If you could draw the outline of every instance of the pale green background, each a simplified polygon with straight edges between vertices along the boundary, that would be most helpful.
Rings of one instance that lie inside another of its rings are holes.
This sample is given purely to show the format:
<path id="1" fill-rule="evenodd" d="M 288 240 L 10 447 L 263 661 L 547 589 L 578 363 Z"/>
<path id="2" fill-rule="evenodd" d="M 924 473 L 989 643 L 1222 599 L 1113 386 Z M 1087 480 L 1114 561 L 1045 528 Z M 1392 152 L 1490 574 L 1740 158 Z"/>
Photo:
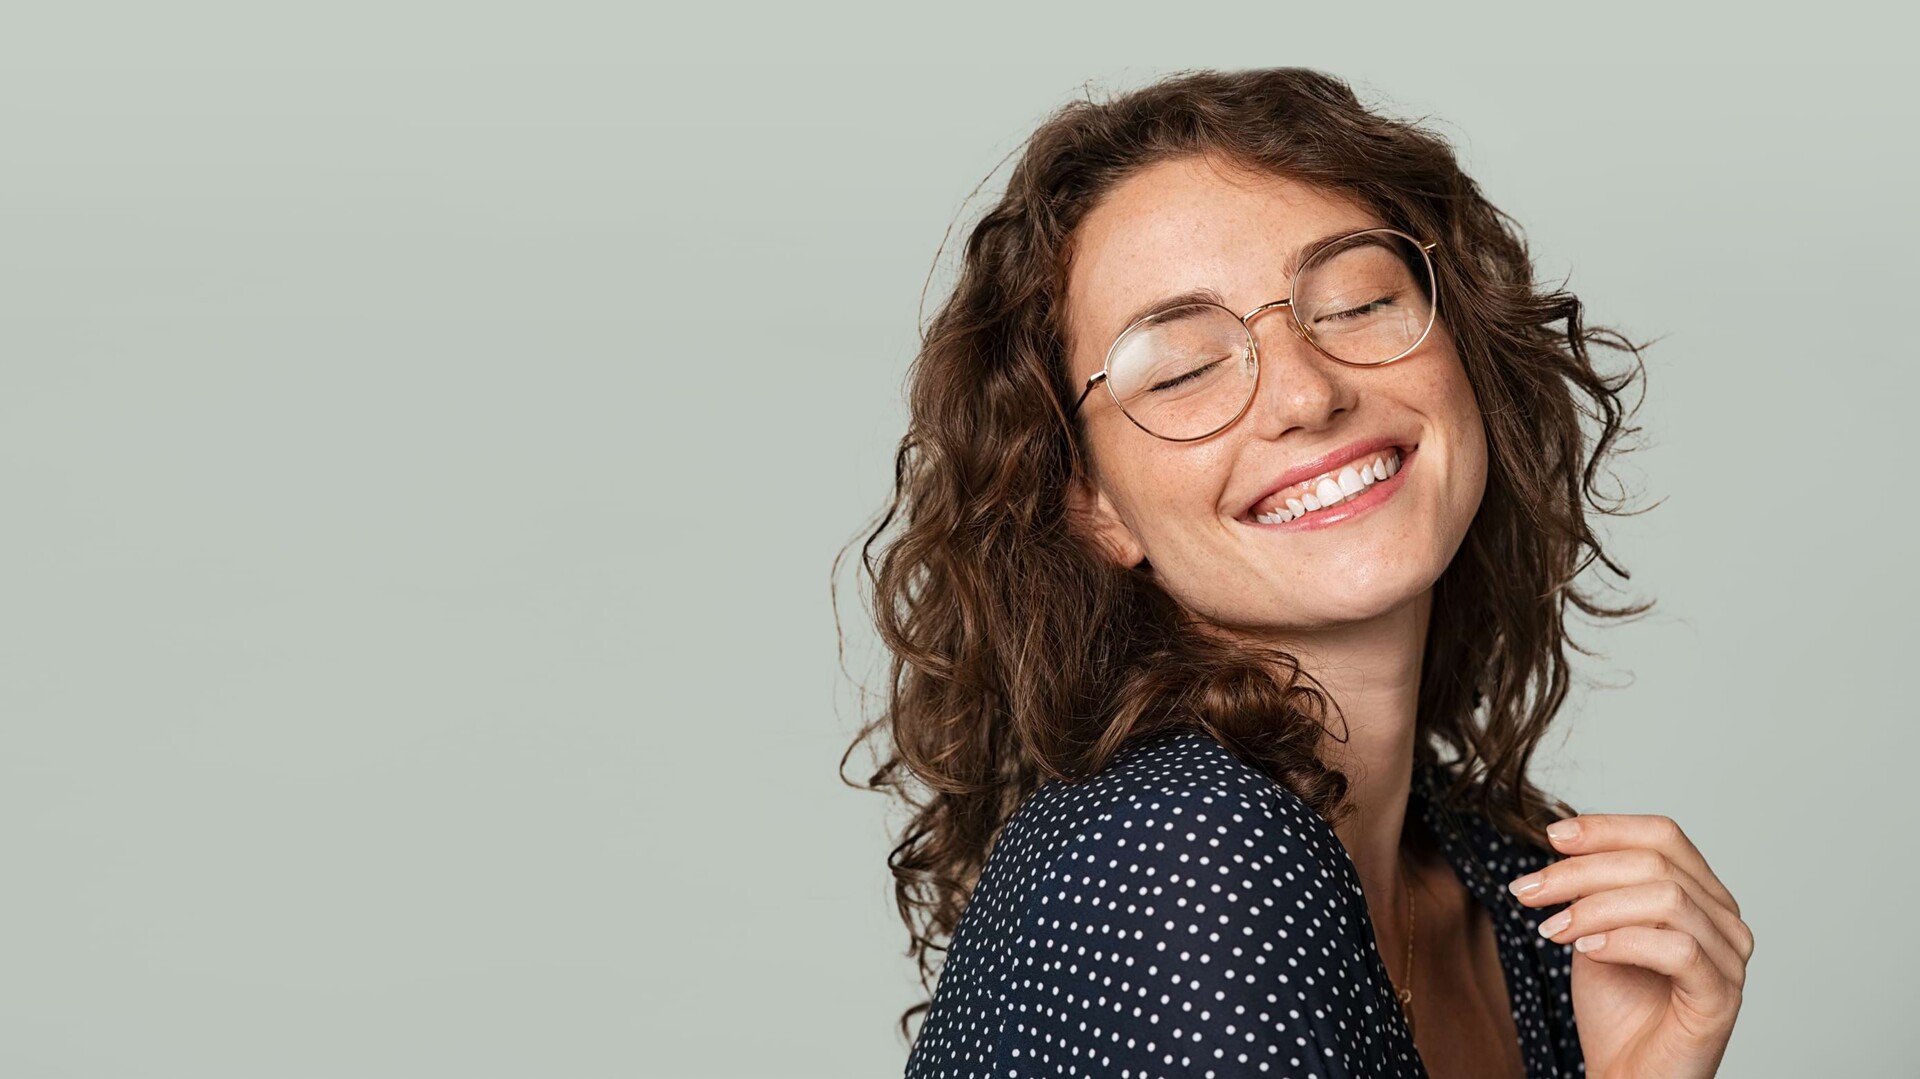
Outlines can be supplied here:
<path id="1" fill-rule="evenodd" d="M 0 1077 L 501 1077 L 897 1075 L 906 1055 L 892 1024 L 914 995 L 884 863 L 892 818 L 835 774 L 860 709 L 837 657 L 827 567 L 884 496 L 926 274 L 968 191 L 1055 105 L 1182 67 L 1308 63 L 1351 78 L 1371 100 L 1442 124 L 1494 201 L 1526 225 L 1545 277 L 1570 276 L 1594 320 L 1651 338 L 1648 442 L 1621 477 L 1660 509 L 1607 527 L 1653 617 L 1582 638 L 1603 651 L 1545 751 L 1540 778 L 1583 809 L 1674 815 L 1740 898 L 1760 943 L 1724 1076 L 1915 1075 L 1920 1062 L 1908 975 L 1920 961 L 1911 930 L 1915 510 L 1907 497 L 1916 346 L 1915 88 L 1895 29 L 1825 5 L 1755 32 L 1669 6 L 1545 24 L 1542 8 L 1391 16 L 1392 8 L 1107 6 L 1053 19 L 1019 8 L 721 10 L 704 20 L 635 6 L 66 4 L 9 12 L 0 42 Z M 849 671 L 879 688 L 881 667 L 844 574 Z"/>

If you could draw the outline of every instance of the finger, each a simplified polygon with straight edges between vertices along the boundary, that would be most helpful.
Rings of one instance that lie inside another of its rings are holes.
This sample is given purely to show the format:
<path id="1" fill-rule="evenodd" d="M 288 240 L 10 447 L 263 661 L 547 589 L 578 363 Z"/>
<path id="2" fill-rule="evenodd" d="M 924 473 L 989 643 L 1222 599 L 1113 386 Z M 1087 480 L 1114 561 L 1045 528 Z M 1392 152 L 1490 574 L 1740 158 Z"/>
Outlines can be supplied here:
<path id="1" fill-rule="evenodd" d="M 1523 904 L 1534 907 L 1552 906 L 1610 890 L 1653 881 L 1674 880 L 1687 890 L 1697 905 L 1704 911 L 1744 964 L 1753 952 L 1753 935 L 1749 927 L 1698 880 L 1655 848 L 1636 848 L 1570 856 L 1510 882 L 1508 888 Z"/>
<path id="2" fill-rule="evenodd" d="M 1716 1025 L 1713 1029 L 1694 1031 L 1705 1040 L 1732 1021 L 1740 1002 L 1741 991 L 1724 978 L 1694 937 L 1681 931 L 1643 926 L 1628 926 L 1578 938 L 1573 945 L 1579 954 L 1595 961 L 1636 966 L 1671 977 L 1677 995 L 1686 1003 L 1690 1012 Z"/>
<path id="3" fill-rule="evenodd" d="M 1670 878 L 1610 889 L 1586 896 L 1540 924 L 1541 935 L 1560 943 L 1628 927 L 1641 926 L 1676 930 L 1694 937 L 1722 977 L 1739 989 L 1744 987 L 1746 964 L 1723 933 L 1684 885 Z"/>
<path id="4" fill-rule="evenodd" d="M 1640 847 L 1649 847 L 1660 851 L 1697 881 L 1721 903 L 1738 916 L 1740 911 L 1737 900 L 1713 872 L 1702 854 L 1672 818 L 1660 814 L 1583 814 L 1558 821 L 1548 827 L 1548 834 L 1556 850 L 1566 854 L 1575 854 Z"/>

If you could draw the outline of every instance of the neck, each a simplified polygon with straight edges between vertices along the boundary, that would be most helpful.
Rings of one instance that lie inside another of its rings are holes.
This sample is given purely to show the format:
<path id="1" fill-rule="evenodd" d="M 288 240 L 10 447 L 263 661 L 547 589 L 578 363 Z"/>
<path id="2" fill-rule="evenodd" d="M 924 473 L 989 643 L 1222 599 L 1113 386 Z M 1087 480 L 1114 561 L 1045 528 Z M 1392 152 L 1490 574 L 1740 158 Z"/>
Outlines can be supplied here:
<path id="1" fill-rule="evenodd" d="M 1404 932 L 1406 873 L 1401 858 L 1412 772 L 1419 687 L 1432 598 L 1431 588 L 1400 607 L 1375 618 L 1309 634 L 1295 632 L 1273 642 L 1290 651 L 1326 688 L 1343 715 L 1349 736 L 1344 744 L 1330 736 L 1322 740 L 1321 760 L 1348 775 L 1354 812 L 1334 830 L 1354 863 L 1380 932 L 1399 938 Z M 1327 725 L 1334 736 L 1343 730 L 1340 715 L 1329 715 Z"/>

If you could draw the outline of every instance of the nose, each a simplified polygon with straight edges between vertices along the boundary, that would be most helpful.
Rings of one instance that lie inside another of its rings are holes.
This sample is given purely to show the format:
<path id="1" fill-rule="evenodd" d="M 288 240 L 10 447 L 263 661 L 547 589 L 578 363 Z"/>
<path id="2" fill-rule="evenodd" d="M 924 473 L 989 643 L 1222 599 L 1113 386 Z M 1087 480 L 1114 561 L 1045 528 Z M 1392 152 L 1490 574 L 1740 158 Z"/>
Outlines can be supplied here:
<path id="1" fill-rule="evenodd" d="M 1351 382 L 1341 377 L 1340 365 L 1317 350 L 1307 339 L 1288 307 L 1265 308 L 1249 320 L 1258 359 L 1258 382 L 1255 399 L 1243 421 L 1253 425 L 1255 436 L 1271 439 L 1294 427 L 1318 427 L 1348 403 Z"/>

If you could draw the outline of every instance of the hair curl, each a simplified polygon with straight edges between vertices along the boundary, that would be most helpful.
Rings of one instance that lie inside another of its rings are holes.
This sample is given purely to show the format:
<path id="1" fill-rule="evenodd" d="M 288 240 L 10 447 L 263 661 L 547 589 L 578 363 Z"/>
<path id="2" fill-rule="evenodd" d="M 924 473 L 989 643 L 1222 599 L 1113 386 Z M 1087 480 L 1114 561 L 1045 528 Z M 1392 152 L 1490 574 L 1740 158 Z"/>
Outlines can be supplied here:
<path id="1" fill-rule="evenodd" d="M 1001 826 L 1043 781 L 1087 779 L 1129 742 L 1173 727 L 1200 728 L 1337 823 L 1350 812 L 1347 777 L 1316 755 L 1336 703 L 1291 654 L 1202 632 L 1143 567 L 1117 567 L 1072 519 L 1068 490 L 1087 476 L 1082 433 L 1065 415 L 1074 396 L 1065 351 L 1065 272 L 1076 225 L 1115 185 L 1149 164 L 1202 154 L 1347 194 L 1410 234 L 1438 238 L 1438 299 L 1481 408 L 1490 450 L 1486 493 L 1459 551 L 1436 584 L 1418 699 L 1416 753 L 1430 761 L 1444 745 L 1460 766 L 1451 791 L 1503 828 L 1546 846 L 1543 825 L 1574 811 L 1527 781 L 1528 762 L 1569 690 L 1568 648 L 1593 656 L 1566 634 L 1569 605 L 1596 617 L 1633 617 L 1654 604 L 1605 607 L 1572 583 L 1596 559 L 1623 579 L 1631 576 L 1603 553 L 1583 506 L 1621 514 L 1597 496 L 1595 476 L 1639 407 L 1622 411 L 1622 391 L 1643 371 L 1641 348 L 1611 329 L 1583 327 L 1581 302 L 1569 291 L 1537 285 L 1522 232 L 1461 169 L 1447 141 L 1426 127 L 1370 112 L 1343 80 L 1309 69 L 1182 72 L 1105 102 L 1071 101 L 1031 134 L 999 200 L 968 233 L 956 285 L 926 328 L 909 373 L 910 428 L 897 449 L 892 495 L 861 549 L 877 630 L 891 657 L 885 712 L 863 726 L 844 757 L 884 729 L 891 747 L 862 789 L 894 792 L 913 815 L 888 860 L 927 998 L 900 1015 L 900 1033 L 931 1004 L 936 952 L 945 952 Z M 1634 368 L 1607 378 L 1590 362 L 1590 344 L 1631 352 Z M 1590 452 L 1580 418 L 1598 422 Z"/>

